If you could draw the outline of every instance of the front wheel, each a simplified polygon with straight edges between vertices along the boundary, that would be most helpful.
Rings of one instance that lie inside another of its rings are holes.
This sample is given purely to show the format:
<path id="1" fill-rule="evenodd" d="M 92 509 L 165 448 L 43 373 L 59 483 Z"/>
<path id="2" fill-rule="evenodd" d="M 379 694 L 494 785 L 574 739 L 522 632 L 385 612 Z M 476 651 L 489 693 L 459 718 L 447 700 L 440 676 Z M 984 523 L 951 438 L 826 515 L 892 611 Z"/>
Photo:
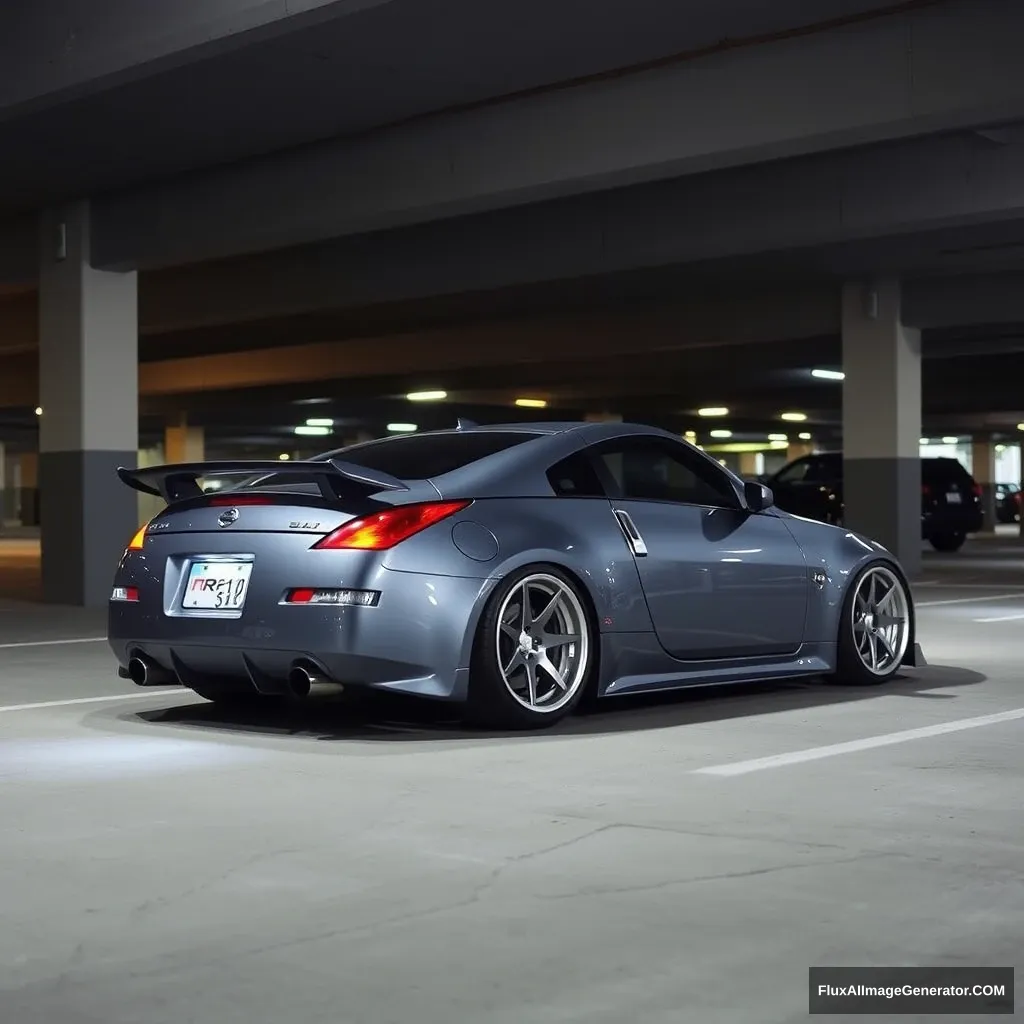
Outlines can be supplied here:
<path id="1" fill-rule="evenodd" d="M 946 553 L 958 551 L 966 541 L 966 534 L 962 532 L 952 532 L 932 535 L 929 539 L 933 547 L 937 551 Z"/>
<path id="2" fill-rule="evenodd" d="M 526 729 L 547 727 L 566 717 L 578 704 L 588 684 L 595 659 L 587 598 L 573 580 L 555 566 L 539 565 L 522 569 L 511 575 L 495 590 L 482 616 L 475 639 L 467 705 L 467 717 L 476 724 L 497 729 Z"/>
<path id="3" fill-rule="evenodd" d="M 874 563 L 864 568 L 852 583 L 842 608 L 839 629 L 835 682 L 854 685 L 874 685 L 884 683 L 891 679 L 899 669 L 911 641 L 913 629 L 911 600 L 907 583 L 894 567 L 883 563 Z"/>

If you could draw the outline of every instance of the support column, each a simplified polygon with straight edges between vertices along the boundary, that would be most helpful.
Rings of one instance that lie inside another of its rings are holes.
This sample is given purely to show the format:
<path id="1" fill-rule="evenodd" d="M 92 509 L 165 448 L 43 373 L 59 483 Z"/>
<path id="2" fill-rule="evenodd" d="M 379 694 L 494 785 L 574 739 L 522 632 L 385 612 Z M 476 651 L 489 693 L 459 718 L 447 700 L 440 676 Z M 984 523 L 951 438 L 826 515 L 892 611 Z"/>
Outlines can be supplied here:
<path id="1" fill-rule="evenodd" d="M 136 493 L 122 484 L 116 476 L 117 466 L 136 466 L 138 447 L 138 329 L 136 272 L 99 271 L 90 265 L 90 205 L 84 202 L 44 215 L 41 230 L 39 302 L 40 396 L 41 400 L 39 473 L 43 595 L 46 602 L 84 606 L 105 606 L 118 559 L 138 525 Z"/>
<path id="2" fill-rule="evenodd" d="M 997 521 L 995 488 L 996 478 L 996 455 L 994 442 L 990 436 L 974 436 L 972 440 L 972 475 L 976 483 L 981 487 L 982 495 L 983 525 L 980 533 L 994 535 Z"/>
<path id="3" fill-rule="evenodd" d="M 757 477 L 759 472 L 758 467 L 758 452 L 741 452 L 739 455 L 739 464 L 738 469 L 739 475 L 745 479 L 753 479 Z"/>
<path id="4" fill-rule="evenodd" d="M 787 462 L 790 462 L 814 452 L 814 445 L 809 442 L 799 441 L 791 442 L 787 445 Z"/>
<path id="5" fill-rule="evenodd" d="M 887 280 L 866 284 L 848 284 L 843 287 L 842 302 L 844 485 L 844 525 L 883 544 L 900 560 L 909 577 L 917 576 L 921 568 L 921 470 L 919 446 L 921 418 L 920 330 L 904 326 L 901 320 L 901 289 L 898 281 Z"/>
<path id="6" fill-rule="evenodd" d="M 177 422 L 168 425 L 165 430 L 164 456 L 168 464 L 205 461 L 205 437 L 202 427 L 189 426 L 186 418 L 182 417 Z"/>
<path id="7" fill-rule="evenodd" d="M 19 460 L 18 471 L 17 514 L 22 526 L 31 527 L 39 525 L 39 485 L 38 481 L 39 465 L 39 455 L 33 451 L 22 455 Z"/>

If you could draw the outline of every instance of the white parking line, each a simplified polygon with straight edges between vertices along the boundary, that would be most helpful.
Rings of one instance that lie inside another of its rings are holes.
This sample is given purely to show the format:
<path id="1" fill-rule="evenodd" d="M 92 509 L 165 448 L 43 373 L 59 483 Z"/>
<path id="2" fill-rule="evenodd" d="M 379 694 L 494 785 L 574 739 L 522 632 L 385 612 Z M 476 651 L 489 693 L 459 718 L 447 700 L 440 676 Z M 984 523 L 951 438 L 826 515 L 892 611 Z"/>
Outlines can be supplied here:
<path id="1" fill-rule="evenodd" d="M 78 638 L 34 641 L 5 643 L 0 643 L 0 649 L 8 649 L 34 647 L 79 644 L 103 642 L 108 638 L 105 637 L 90 637 L 86 638 Z"/>
<path id="2" fill-rule="evenodd" d="M 36 702 L 11 705 L 0 705 L 0 713 L 15 712 L 35 709 L 116 701 L 124 700 L 150 698 L 175 690 L 180 693 L 181 687 L 151 687 L 152 692 L 120 694 Z"/>
<path id="3" fill-rule="evenodd" d="M 979 602 L 997 601 L 1024 600 L 1024 590 L 1013 593 L 1005 593 L 972 597 L 967 597 L 915 602 L 916 608 L 964 604 Z"/>
<path id="4" fill-rule="evenodd" d="M 905 742 L 1024 718 L 1024 708 L 1012 710 L 978 717 L 954 721 L 888 734 L 744 761 L 698 769 L 693 773 L 720 776 L 735 776 L 773 768 L 796 764 Z"/>
<path id="5" fill-rule="evenodd" d="M 1024 613 L 1017 613 L 1019 614 L 1014 614 L 990 617 L 975 618 L 973 621 L 977 623 L 987 623 L 1011 621 L 1024 619 Z"/>

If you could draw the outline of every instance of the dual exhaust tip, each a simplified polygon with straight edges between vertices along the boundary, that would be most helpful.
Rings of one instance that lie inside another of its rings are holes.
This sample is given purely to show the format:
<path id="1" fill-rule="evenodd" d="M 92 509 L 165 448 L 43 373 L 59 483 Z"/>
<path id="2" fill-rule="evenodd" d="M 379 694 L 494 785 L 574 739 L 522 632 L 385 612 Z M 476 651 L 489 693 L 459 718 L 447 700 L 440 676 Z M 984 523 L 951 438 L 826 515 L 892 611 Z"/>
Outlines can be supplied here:
<path id="1" fill-rule="evenodd" d="M 297 663 L 290 669 L 287 679 L 288 694 L 298 698 L 304 698 L 339 694 L 344 690 L 343 684 L 330 680 L 311 665 Z M 127 673 L 132 682 L 141 687 L 152 686 L 178 685 L 180 682 L 175 673 L 169 671 L 148 658 L 137 655 L 128 660 Z"/>

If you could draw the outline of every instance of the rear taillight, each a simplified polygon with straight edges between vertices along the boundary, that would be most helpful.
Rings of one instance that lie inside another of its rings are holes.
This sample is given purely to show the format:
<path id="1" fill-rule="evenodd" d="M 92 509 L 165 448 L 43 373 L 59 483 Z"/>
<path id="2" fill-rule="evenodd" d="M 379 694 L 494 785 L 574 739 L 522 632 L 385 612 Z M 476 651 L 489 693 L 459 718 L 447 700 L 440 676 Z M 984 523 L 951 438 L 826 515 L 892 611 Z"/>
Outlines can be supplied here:
<path id="1" fill-rule="evenodd" d="M 923 484 L 921 490 L 922 495 L 926 497 L 930 495 L 931 491 L 930 487 L 926 484 Z"/>
<path id="2" fill-rule="evenodd" d="M 471 501 L 458 501 L 436 502 L 399 506 L 348 522 L 313 545 L 314 549 L 355 549 L 376 551 L 389 549 L 419 532 L 466 508 Z"/>
<path id="3" fill-rule="evenodd" d="M 1021 504 L 1021 494 L 1018 492 L 1014 493 L 1013 497 L 1016 504 L 1019 505 Z"/>
<path id="4" fill-rule="evenodd" d="M 269 505 L 274 503 L 270 497 L 259 495 L 239 495 L 219 495 L 214 497 L 209 500 L 209 505 L 216 507 L 230 506 L 231 507 L 248 506 Z"/>
<path id="5" fill-rule="evenodd" d="M 110 600 L 114 602 L 138 602 L 139 598 L 139 590 L 135 587 L 114 587 L 111 596 Z"/>
<path id="6" fill-rule="evenodd" d="M 145 536 L 149 525 L 148 521 L 147 523 L 143 524 L 132 538 L 128 545 L 127 551 L 140 551 L 143 549 Z"/>
<path id="7" fill-rule="evenodd" d="M 972 491 L 975 496 L 980 498 L 983 494 L 982 488 L 980 484 L 974 483 L 972 486 Z"/>

